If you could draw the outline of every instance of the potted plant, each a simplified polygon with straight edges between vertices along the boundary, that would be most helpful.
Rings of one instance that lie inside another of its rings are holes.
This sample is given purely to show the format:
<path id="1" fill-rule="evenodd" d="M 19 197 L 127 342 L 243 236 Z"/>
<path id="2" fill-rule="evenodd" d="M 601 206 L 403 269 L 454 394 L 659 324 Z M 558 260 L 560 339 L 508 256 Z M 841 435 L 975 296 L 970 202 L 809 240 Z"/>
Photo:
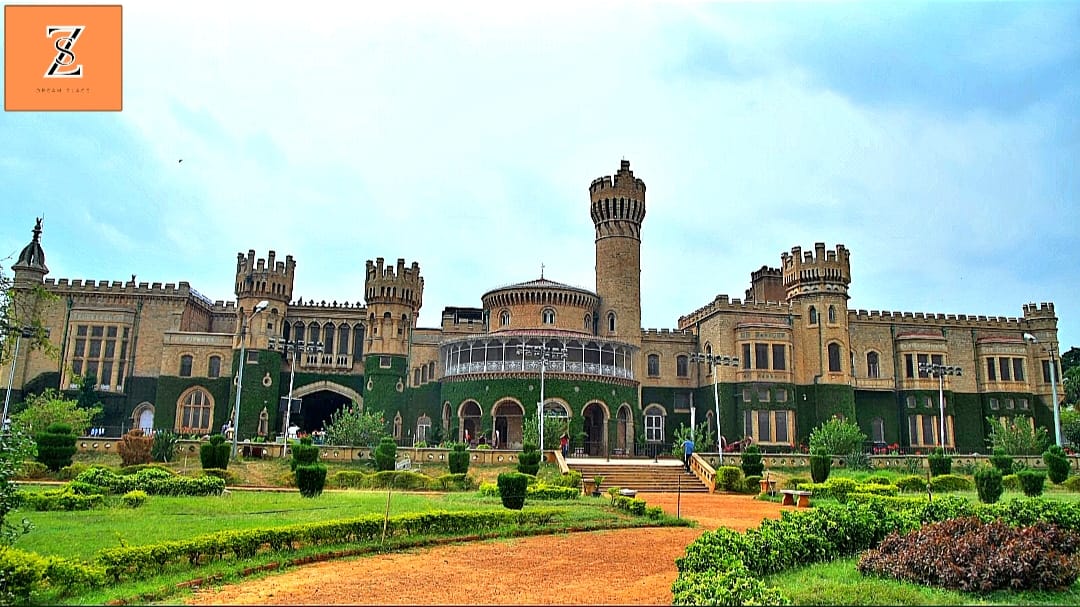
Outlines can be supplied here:
<path id="1" fill-rule="evenodd" d="M 601 496 L 600 488 L 603 481 L 605 477 L 602 475 L 595 475 L 593 479 L 594 486 L 591 495 L 595 497 Z"/>

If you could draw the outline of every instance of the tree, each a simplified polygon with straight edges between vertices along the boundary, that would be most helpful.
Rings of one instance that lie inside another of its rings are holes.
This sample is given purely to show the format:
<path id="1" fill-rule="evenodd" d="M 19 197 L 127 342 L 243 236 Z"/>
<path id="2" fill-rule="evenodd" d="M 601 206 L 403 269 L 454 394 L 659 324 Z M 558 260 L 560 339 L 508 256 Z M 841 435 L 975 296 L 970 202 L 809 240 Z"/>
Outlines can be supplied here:
<path id="1" fill-rule="evenodd" d="M 1068 351 L 1061 353 L 1060 358 L 1063 375 L 1067 373 L 1071 369 L 1076 368 L 1080 368 L 1080 347 L 1073 346 Z"/>
<path id="2" fill-rule="evenodd" d="M 1065 371 L 1061 383 L 1064 393 L 1065 402 L 1074 406 L 1080 405 L 1080 365 Z"/>
<path id="3" fill-rule="evenodd" d="M 332 445 L 372 447 L 376 445 L 382 437 L 388 435 L 386 422 L 381 412 L 375 411 L 363 411 L 359 405 L 354 401 L 350 406 L 344 407 L 333 413 L 329 422 L 326 427 L 326 435 L 327 443 Z"/>
<path id="4" fill-rule="evenodd" d="M 1065 409 L 1061 411 L 1062 432 L 1064 440 L 1076 447 L 1080 446 L 1080 413 L 1075 409 Z"/>
<path id="5" fill-rule="evenodd" d="M 28 435 L 36 431 L 44 430 L 53 423 L 61 423 L 70 425 L 77 434 L 82 434 L 91 424 L 94 418 L 100 414 L 102 410 L 99 406 L 87 410 L 80 408 L 76 400 L 67 399 L 59 392 L 54 389 L 50 388 L 39 394 L 31 396 L 25 400 L 25 408 L 12 416 L 13 425 Z"/>
<path id="6" fill-rule="evenodd" d="M 23 462 L 35 455 L 35 446 L 28 436 L 17 430 L 0 434 L 0 545 L 11 546 L 19 537 L 32 530 L 32 524 L 24 517 L 18 525 L 7 518 L 16 510 L 20 502 L 19 489 L 13 480 L 21 469 Z"/>
<path id="7" fill-rule="evenodd" d="M 30 290 L 15 291 L 11 278 L 4 274 L 3 268 L 0 266 L 0 336 L 5 336 L 0 343 L 0 366 L 10 364 L 16 340 L 5 337 L 26 328 L 26 333 L 20 337 L 20 351 L 41 350 L 48 356 L 55 358 L 58 350 L 49 340 L 49 330 L 44 326 L 41 316 L 45 304 L 59 298 L 39 285 Z"/>
<path id="8" fill-rule="evenodd" d="M 827 455 L 847 455 L 861 448 L 867 436 L 862 432 L 856 424 L 835 417 L 827 421 L 811 432 L 809 439 L 810 454 Z"/>
<path id="9" fill-rule="evenodd" d="M 1004 422 L 990 417 L 986 418 L 990 428 L 990 436 L 986 439 L 991 452 L 1001 449 L 1008 455 L 1041 455 L 1050 444 L 1051 440 L 1046 428 L 1041 428 L 1032 429 L 1029 417 L 1020 415 Z"/>
<path id="10" fill-rule="evenodd" d="M 76 401 L 79 408 L 89 410 L 102 407 L 102 403 L 98 395 L 97 388 L 97 377 L 91 373 L 84 376 L 78 376 L 73 380 L 77 387 Z"/>

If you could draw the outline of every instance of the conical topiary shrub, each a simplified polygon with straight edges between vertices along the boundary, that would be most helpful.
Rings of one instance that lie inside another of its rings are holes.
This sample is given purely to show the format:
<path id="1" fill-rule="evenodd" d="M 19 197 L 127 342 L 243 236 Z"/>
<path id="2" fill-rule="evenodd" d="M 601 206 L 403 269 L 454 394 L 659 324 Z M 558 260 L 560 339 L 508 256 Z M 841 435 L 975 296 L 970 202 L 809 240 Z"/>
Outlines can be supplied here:
<path id="1" fill-rule="evenodd" d="M 745 477 L 756 476 L 761 476 L 764 469 L 760 448 L 755 444 L 751 444 L 743 452 L 740 466 Z"/>
<path id="2" fill-rule="evenodd" d="M 302 496 L 308 498 L 318 497 L 323 492 L 327 471 L 326 465 L 319 463 L 320 448 L 314 445 L 311 437 L 306 437 L 291 446 L 292 459 L 289 463 L 295 474 L 297 486 Z"/>
<path id="3" fill-rule="evenodd" d="M 815 454 L 811 454 L 809 457 L 811 476 L 814 483 L 823 483 L 827 480 L 831 470 L 832 459 L 831 455 Z"/>
<path id="4" fill-rule="evenodd" d="M 1044 461 L 1048 469 L 1047 474 L 1052 483 L 1057 484 L 1063 484 L 1068 478 L 1071 465 L 1065 452 L 1062 447 L 1055 445 L 1051 445 L 1043 455 Z"/>
<path id="5" fill-rule="evenodd" d="M 63 423 L 53 423 L 48 426 L 44 432 L 38 432 L 35 436 L 35 441 L 37 445 L 37 460 L 46 466 L 49 470 L 56 472 L 63 468 L 72 464 L 72 457 L 77 450 L 76 445 L 76 437 L 73 432 L 71 425 Z"/>
<path id="6" fill-rule="evenodd" d="M 539 472 L 541 454 L 536 445 L 531 443 L 524 443 L 522 452 L 518 458 L 517 470 L 521 473 L 535 476 Z"/>
<path id="7" fill-rule="evenodd" d="M 383 436 L 380 441 L 374 452 L 374 457 L 377 471 L 391 471 L 395 469 L 396 457 L 396 445 L 392 437 L 387 436 Z"/>

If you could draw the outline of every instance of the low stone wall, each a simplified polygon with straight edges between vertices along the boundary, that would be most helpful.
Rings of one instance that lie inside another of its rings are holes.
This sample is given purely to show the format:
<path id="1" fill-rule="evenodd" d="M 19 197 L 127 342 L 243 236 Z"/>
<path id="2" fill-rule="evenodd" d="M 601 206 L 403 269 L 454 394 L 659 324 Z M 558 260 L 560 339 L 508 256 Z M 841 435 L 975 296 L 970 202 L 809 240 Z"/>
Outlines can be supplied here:
<path id="1" fill-rule="evenodd" d="M 925 470 L 929 469 L 928 457 L 924 455 L 873 455 L 868 457 L 874 468 L 891 468 L 906 469 L 913 467 Z M 809 468 L 809 454 L 762 454 L 762 460 L 766 468 Z M 977 466 L 983 464 L 989 465 L 989 455 L 964 455 L 952 454 L 951 458 L 954 472 L 961 466 Z M 715 468 L 721 465 L 730 466 L 741 466 L 741 454 L 724 454 L 722 465 L 718 454 L 701 453 L 699 455 Z M 1042 456 L 1012 456 L 1013 460 L 1021 463 L 1030 468 L 1045 468 Z M 1080 473 L 1080 455 L 1069 456 L 1073 473 Z M 832 466 L 835 470 L 847 467 L 845 457 L 833 457 Z"/>

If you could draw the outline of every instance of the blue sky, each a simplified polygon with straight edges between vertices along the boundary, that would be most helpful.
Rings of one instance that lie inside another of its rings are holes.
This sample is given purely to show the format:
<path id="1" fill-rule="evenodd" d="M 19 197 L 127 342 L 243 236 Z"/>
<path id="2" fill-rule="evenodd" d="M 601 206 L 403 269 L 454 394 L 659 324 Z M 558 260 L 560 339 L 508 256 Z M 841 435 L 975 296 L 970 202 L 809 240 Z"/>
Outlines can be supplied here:
<path id="1" fill-rule="evenodd" d="M 1080 343 L 1080 265 L 1075 251 L 1080 215 L 1080 2 L 762 4 L 667 2 L 436 3 L 402 2 L 389 6 L 262 2 L 257 13 L 231 4 L 196 0 L 182 3 L 124 2 L 124 111 L 119 113 L 5 113 L 0 116 L 0 252 L 7 275 L 38 214 L 45 217 L 44 247 L 51 277 L 189 283 L 211 299 L 231 299 L 236 252 L 291 254 L 298 260 L 294 295 L 312 300 L 362 301 L 366 259 L 419 261 L 426 283 L 420 326 L 436 326 L 444 306 L 479 306 L 481 293 L 503 284 L 545 277 L 592 289 L 594 249 L 587 188 L 593 178 L 614 173 L 623 157 L 648 187 L 642 249 L 643 326 L 667 327 L 720 293 L 742 298 L 751 271 L 778 261 L 792 247 L 844 243 L 852 252 L 851 308 L 1019 316 L 1024 302 L 1055 301 L 1063 350 Z"/>

